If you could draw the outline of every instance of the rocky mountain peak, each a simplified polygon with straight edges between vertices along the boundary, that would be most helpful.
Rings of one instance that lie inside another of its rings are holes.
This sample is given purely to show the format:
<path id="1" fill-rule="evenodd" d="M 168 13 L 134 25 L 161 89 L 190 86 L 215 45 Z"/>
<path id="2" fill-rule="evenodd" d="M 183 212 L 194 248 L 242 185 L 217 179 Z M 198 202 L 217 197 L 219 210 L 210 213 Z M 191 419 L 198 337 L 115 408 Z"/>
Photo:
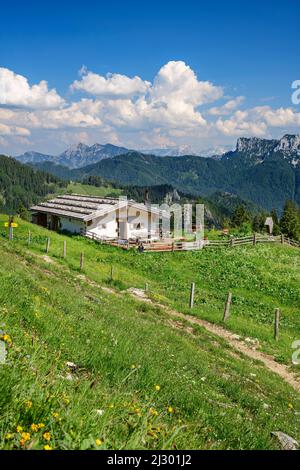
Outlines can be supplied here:
<path id="1" fill-rule="evenodd" d="M 271 140 L 254 137 L 248 138 L 242 137 L 237 140 L 237 144 L 236 151 L 239 152 L 248 152 L 257 156 L 264 156 L 272 152 L 278 143 L 278 141 L 274 139 Z"/>
<path id="2" fill-rule="evenodd" d="M 60 155 L 70 156 L 76 153 L 82 154 L 86 152 L 89 148 L 88 145 L 85 144 L 81 142 L 77 143 L 79 144 L 73 144 L 66 150 Z"/>
<path id="3" fill-rule="evenodd" d="M 279 141 L 277 147 L 276 145 L 275 151 L 280 151 L 284 153 L 288 156 L 292 155 L 293 154 L 300 156 L 300 135 L 296 135 L 286 134 Z"/>

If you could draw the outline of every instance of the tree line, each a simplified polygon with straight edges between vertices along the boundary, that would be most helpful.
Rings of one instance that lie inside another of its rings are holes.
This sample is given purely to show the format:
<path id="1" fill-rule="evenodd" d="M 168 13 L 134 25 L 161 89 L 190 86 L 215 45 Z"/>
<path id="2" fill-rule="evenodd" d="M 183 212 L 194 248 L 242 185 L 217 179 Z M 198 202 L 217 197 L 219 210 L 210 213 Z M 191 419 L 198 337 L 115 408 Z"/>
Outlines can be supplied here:
<path id="1" fill-rule="evenodd" d="M 56 192 L 58 188 L 65 187 L 66 183 L 55 176 L 32 168 L 17 161 L 15 159 L 0 155 L 0 211 L 13 214 L 25 212 L 31 206 L 47 196 Z"/>
<path id="2" fill-rule="evenodd" d="M 236 229 L 242 232 L 262 232 L 266 230 L 265 222 L 268 216 L 272 217 L 274 225 L 273 230 L 273 234 L 276 235 L 283 234 L 288 237 L 296 240 L 300 240 L 300 206 L 293 201 L 289 200 L 285 203 L 282 215 L 279 217 L 277 212 L 274 208 L 270 213 L 266 212 L 261 212 L 254 215 L 250 213 L 244 205 L 240 205 L 236 207 L 231 218 L 224 220 L 223 225 L 224 228 L 231 228 Z"/>

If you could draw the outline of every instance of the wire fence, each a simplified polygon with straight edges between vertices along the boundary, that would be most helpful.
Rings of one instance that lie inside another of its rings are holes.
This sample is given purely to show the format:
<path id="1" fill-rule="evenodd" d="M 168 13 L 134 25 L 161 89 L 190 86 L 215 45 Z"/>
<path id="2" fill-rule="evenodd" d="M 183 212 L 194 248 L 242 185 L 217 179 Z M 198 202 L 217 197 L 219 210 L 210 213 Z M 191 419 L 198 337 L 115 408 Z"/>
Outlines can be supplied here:
<path id="1" fill-rule="evenodd" d="M 248 245 L 256 245 L 260 243 L 278 243 L 300 248 L 300 242 L 290 238 L 283 235 L 275 236 L 262 235 L 258 234 L 253 234 L 253 236 L 241 237 L 219 240 L 204 240 L 204 248 L 211 248 L 235 246 Z"/>
<path id="2" fill-rule="evenodd" d="M 12 240 L 26 242 L 29 244 L 34 243 L 41 245 L 46 244 L 48 237 L 39 235 L 30 235 L 26 236 L 18 235 L 14 235 Z M 0 232 L 0 237 L 4 239 L 9 239 L 8 233 L 6 232 Z"/>
<path id="3" fill-rule="evenodd" d="M 247 245 L 256 245 L 260 243 L 278 243 L 294 247 L 300 248 L 300 242 L 282 235 L 276 236 L 253 234 L 253 236 L 216 240 L 205 240 L 194 242 L 150 243 L 146 245 L 149 251 L 178 251 L 187 249 L 196 250 L 203 248 L 207 249 L 233 247 Z M 13 235 L 13 240 L 9 239 L 8 231 L 0 231 L 0 239 L 6 239 L 9 243 L 20 242 L 28 247 L 35 246 L 40 250 L 53 255 L 51 241 L 50 237 L 39 235 L 35 235 L 29 230 L 27 235 Z M 230 310 L 232 302 L 232 293 L 228 292 L 222 315 L 223 322 L 227 321 L 230 315 Z M 108 272 L 107 281 L 116 283 L 120 282 L 119 276 L 115 276 L 115 267 L 112 265 L 107 265 Z M 193 309 L 195 293 L 196 283 L 192 282 L 190 286 L 188 303 L 189 309 Z M 275 310 L 274 331 L 274 338 L 277 342 L 279 333 L 279 320 L 280 312 L 278 308 Z M 84 252 L 78 252 L 78 269 L 85 272 L 85 256 Z M 61 258 L 68 258 L 67 253 L 67 237 L 62 240 L 62 245 Z M 148 282 L 145 286 L 144 292 L 150 291 Z M 114 246 L 124 247 L 114 242 Z M 192 248 L 185 248 L 184 245 L 188 245 Z M 224 301 L 222 293 L 220 301 Z M 156 246 L 152 250 L 150 246 Z M 187 286 L 183 289 L 187 292 Z"/>
<path id="4" fill-rule="evenodd" d="M 225 239 L 207 239 L 195 241 L 191 241 L 161 240 L 153 242 L 144 243 L 142 251 L 149 252 L 156 252 L 171 251 L 169 252 L 182 251 L 199 250 L 203 248 L 212 248 L 233 247 L 247 245 L 256 245 L 262 243 L 279 243 L 298 248 L 300 248 L 300 241 L 298 241 L 283 235 L 274 236 L 254 233 L 252 236 L 238 237 L 233 237 Z M 13 235 L 13 240 L 31 244 L 44 245 L 46 251 L 50 238 L 50 237 L 39 235 L 35 235 L 29 230 L 27 235 Z M 121 243 L 116 240 L 105 240 L 95 237 L 85 237 L 89 239 L 101 244 L 105 244 L 128 250 L 129 249 L 138 249 L 140 244 L 134 243 Z M 0 231 L 0 238 L 9 239 L 8 231 Z"/>

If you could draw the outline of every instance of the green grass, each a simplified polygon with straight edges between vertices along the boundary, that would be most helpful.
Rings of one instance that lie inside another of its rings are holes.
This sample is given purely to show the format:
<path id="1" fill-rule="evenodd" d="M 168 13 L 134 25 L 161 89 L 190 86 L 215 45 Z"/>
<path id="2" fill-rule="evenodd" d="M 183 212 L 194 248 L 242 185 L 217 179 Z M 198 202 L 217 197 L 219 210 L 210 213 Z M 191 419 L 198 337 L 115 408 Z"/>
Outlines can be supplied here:
<path id="1" fill-rule="evenodd" d="M 67 192 L 69 193 L 73 193 L 77 194 L 104 197 L 106 196 L 117 197 L 122 194 L 122 190 L 111 187 L 99 187 L 72 182 L 68 184 L 67 188 Z"/>
<path id="2" fill-rule="evenodd" d="M 10 242 L 0 236 L 0 329 L 11 338 L 6 365 L 0 365 L 0 448 L 42 448 L 47 442 L 43 437 L 44 432 L 50 432 L 50 447 L 58 449 L 132 449 L 139 448 L 162 449 L 277 449 L 277 442 L 271 438 L 270 432 L 280 430 L 299 440 L 300 396 L 275 375 L 270 373 L 261 365 L 234 353 L 223 341 L 197 327 L 189 334 L 183 329 L 176 329 L 161 309 L 135 300 L 123 291 L 127 287 L 141 287 L 149 281 L 152 297 L 186 312 L 189 282 L 197 281 L 196 315 L 219 323 L 227 288 L 234 290 L 234 302 L 228 328 L 259 337 L 263 347 L 281 356 L 288 362 L 291 354 L 290 340 L 297 337 L 299 330 L 297 307 L 299 303 L 299 253 L 292 248 L 263 246 L 193 253 L 138 254 L 134 252 L 126 252 L 75 237 L 68 237 L 67 260 L 61 259 L 64 236 L 51 232 L 50 260 L 44 259 L 46 230 L 20 221 L 14 235 L 20 239 Z M 281 336 L 277 344 L 272 339 L 272 310 L 275 305 L 283 309 Z M 31 434 L 29 440 L 22 446 L 20 433 L 16 431 L 18 425 Z M 79 273 L 79 256 L 81 251 L 85 252 L 85 273 Z M 29 226 L 33 233 L 33 244 L 28 248 L 25 240 Z M 119 294 L 110 294 L 99 287 L 112 284 Z M 67 360 L 80 366 L 77 373 L 68 371 Z M 29 427 L 43 422 L 44 428 L 35 433 Z M 114 266 L 114 281 L 109 280 L 111 264 Z M 80 274 L 84 274 L 98 284 L 88 283 Z M 5 231 L 1 216 L 2 236 Z M 104 442 L 98 447 L 95 439 Z M 160 391 L 154 390 L 159 383 Z"/>
<path id="3" fill-rule="evenodd" d="M 271 353 L 280 361 L 291 365 L 292 342 L 300 338 L 300 249 L 285 246 L 262 244 L 255 246 L 250 246 L 204 250 L 198 252 L 148 253 L 140 254 L 132 250 L 125 252 L 120 249 L 98 244 L 79 237 L 65 237 L 21 221 L 15 232 L 16 237 L 24 237 L 24 241 L 14 243 L 25 246 L 29 227 L 38 243 L 31 244 L 30 249 L 38 253 L 45 252 L 45 237 L 51 236 L 50 255 L 59 262 L 73 269 L 78 269 L 80 252 L 85 252 L 85 270 L 89 277 L 98 282 L 109 283 L 110 270 L 113 265 L 116 288 L 124 289 L 130 287 L 144 288 L 145 283 L 149 283 L 150 295 L 153 299 L 184 312 L 188 312 L 189 292 L 191 281 L 196 283 L 194 315 L 216 323 L 222 324 L 224 305 L 229 289 L 234 293 L 230 319 L 226 322 L 227 328 L 238 334 L 259 339 L 262 350 Z M 280 341 L 274 341 L 273 334 L 274 312 L 275 308 L 281 308 Z M 66 260 L 62 259 L 63 238 L 68 240 L 68 255 Z M 2 236 L 7 236 L 3 224 L 4 216 L 0 220 Z"/>

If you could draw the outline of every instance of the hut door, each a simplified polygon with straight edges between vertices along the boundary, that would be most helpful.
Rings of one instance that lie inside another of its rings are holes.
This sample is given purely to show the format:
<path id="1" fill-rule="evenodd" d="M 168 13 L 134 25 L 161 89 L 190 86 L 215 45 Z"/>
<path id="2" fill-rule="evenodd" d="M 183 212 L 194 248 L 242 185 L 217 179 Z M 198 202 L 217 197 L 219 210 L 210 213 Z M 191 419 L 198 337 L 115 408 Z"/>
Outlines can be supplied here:
<path id="1" fill-rule="evenodd" d="M 39 212 L 36 217 L 37 223 L 39 225 L 45 227 L 47 227 L 47 214 Z"/>
<path id="2" fill-rule="evenodd" d="M 57 231 L 59 228 L 59 217 L 54 215 L 52 215 L 51 218 L 51 225 L 50 229 L 53 230 Z"/>

